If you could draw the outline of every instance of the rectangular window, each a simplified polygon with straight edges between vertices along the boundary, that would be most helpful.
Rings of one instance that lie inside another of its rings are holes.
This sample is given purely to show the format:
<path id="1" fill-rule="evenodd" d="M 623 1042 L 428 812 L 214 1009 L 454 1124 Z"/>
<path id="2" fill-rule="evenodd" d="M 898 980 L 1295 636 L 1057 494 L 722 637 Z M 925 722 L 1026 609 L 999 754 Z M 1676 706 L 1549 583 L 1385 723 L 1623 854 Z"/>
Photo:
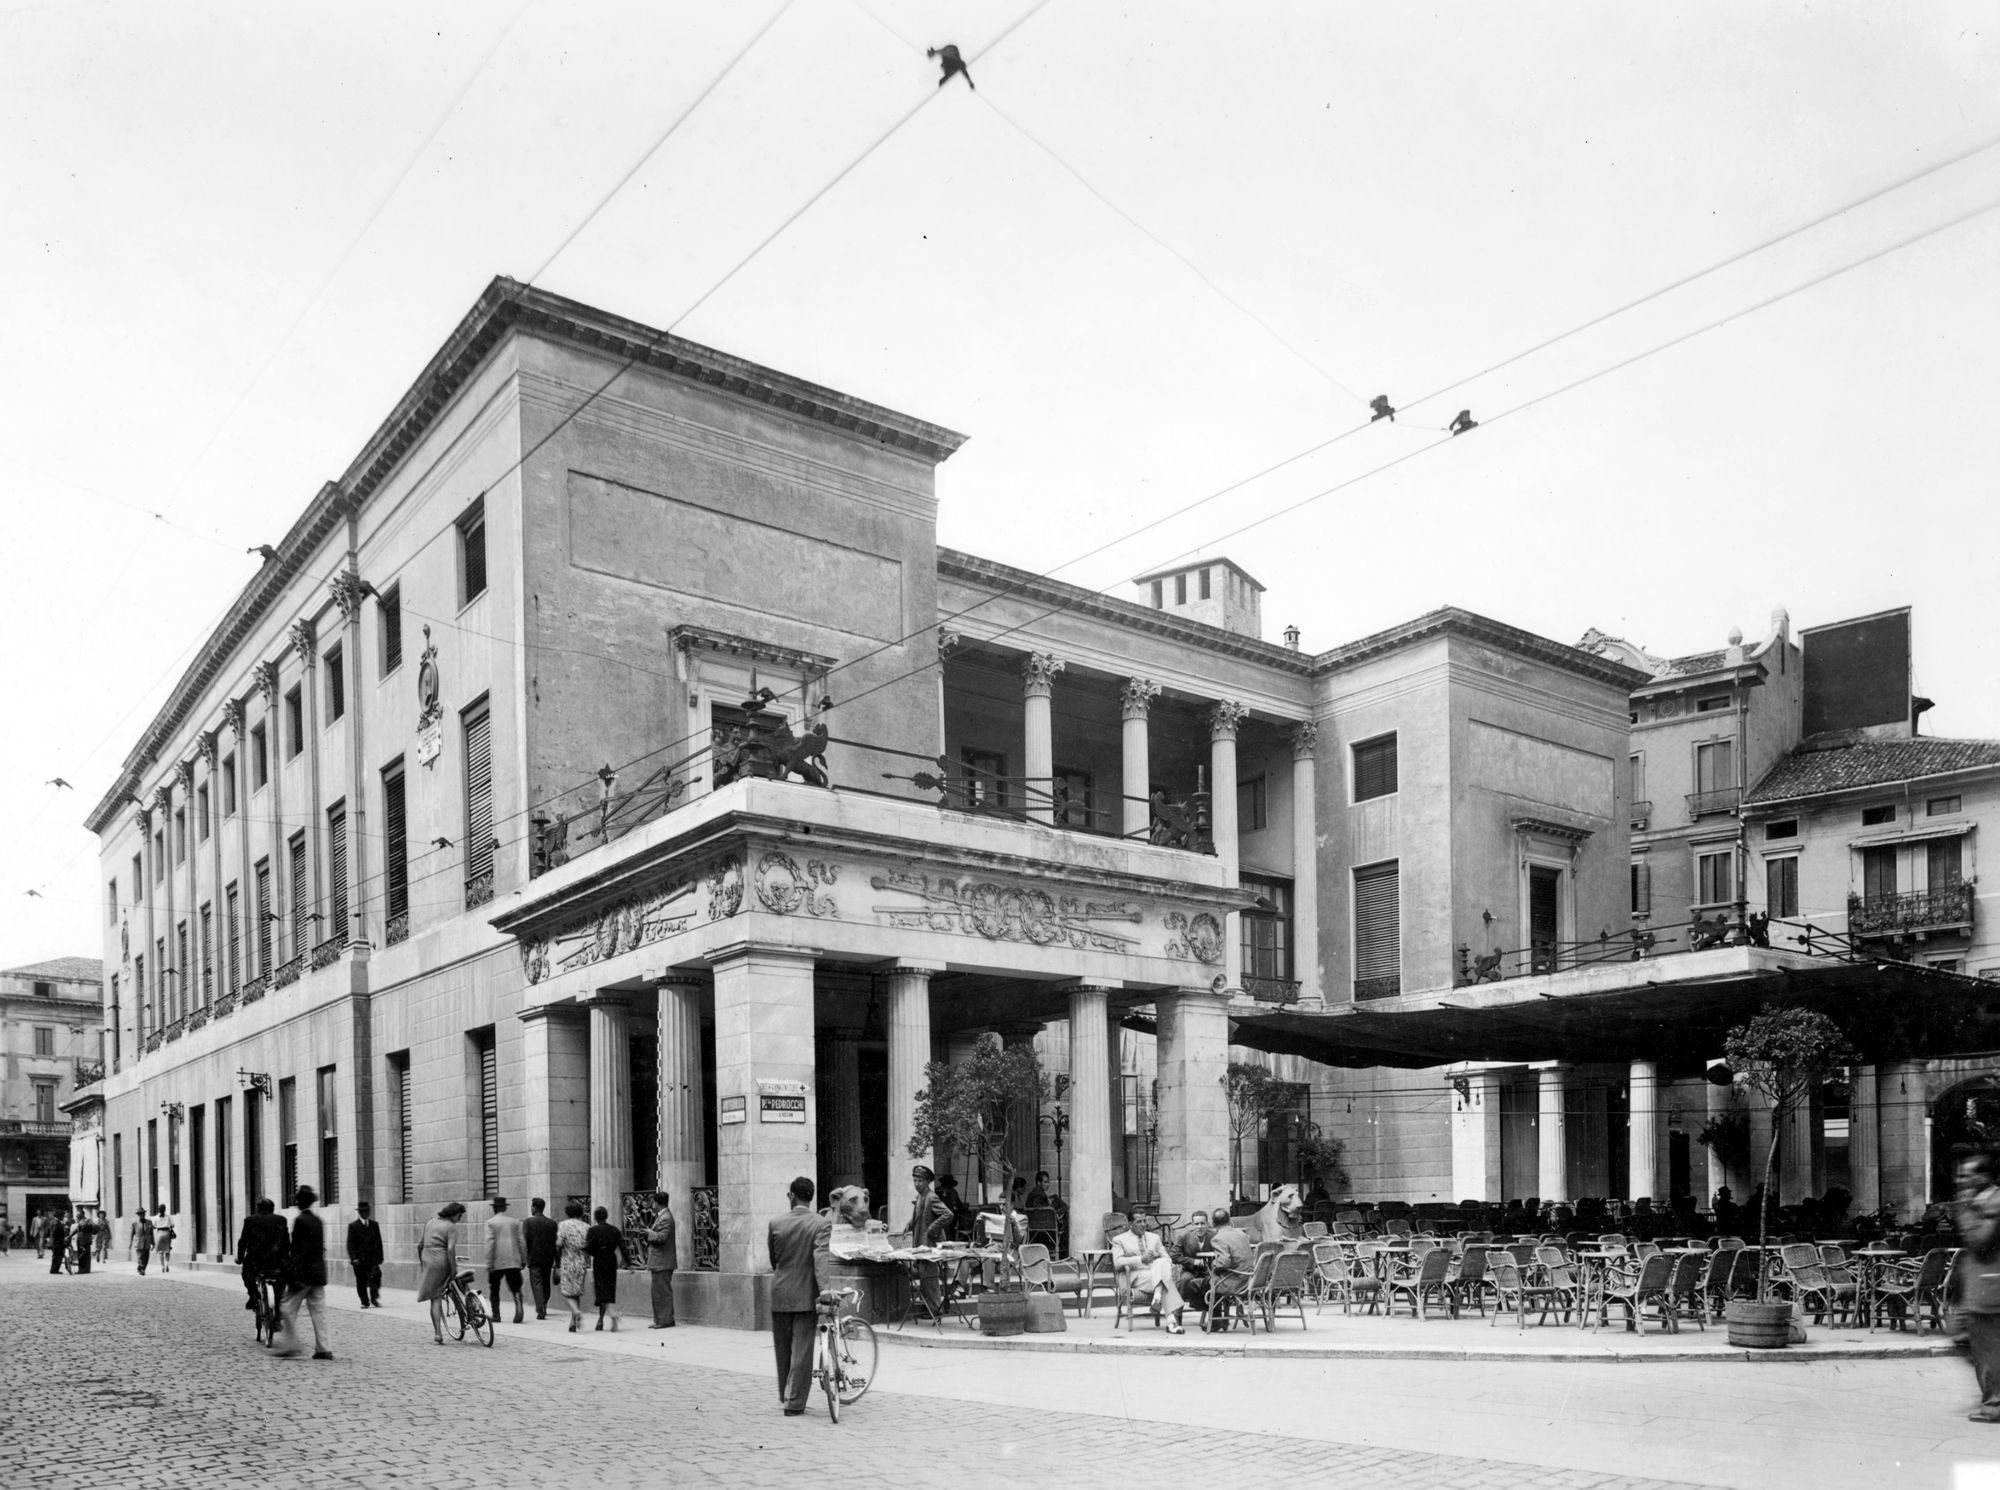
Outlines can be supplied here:
<path id="1" fill-rule="evenodd" d="M 1798 916 L 1798 859 L 1793 856 L 1766 861 L 1767 889 L 1766 913 L 1774 919 L 1790 919 Z"/>
<path id="2" fill-rule="evenodd" d="M 1651 915 L 1651 904 L 1650 865 L 1644 861 L 1635 861 L 1629 866 L 1630 886 L 1630 912 L 1636 916 Z"/>
<path id="3" fill-rule="evenodd" d="M 233 1100 L 225 1096 L 214 1101 L 215 1126 L 214 1182 L 218 1213 L 218 1225 L 222 1248 L 226 1250 L 234 1245 L 236 1233 L 235 1221 L 233 1164 L 231 1156 L 232 1136 Z"/>
<path id="4" fill-rule="evenodd" d="M 158 1119 L 148 1119 L 146 1127 L 147 1173 L 147 1194 L 142 1199 L 150 1206 L 156 1206 L 159 1202 L 158 1170 L 159 1166 Z"/>
<path id="5" fill-rule="evenodd" d="M 339 1192 L 336 1067 L 320 1067 L 317 1073 L 317 1101 L 320 1168 L 320 1198 L 322 1203 L 332 1205 L 338 1202 Z"/>
<path id="6" fill-rule="evenodd" d="M 478 1150 L 481 1162 L 481 1194 L 489 1196 L 500 1192 L 499 1101 L 497 1077 L 497 1044 L 495 1031 L 491 1026 L 471 1033 L 477 1060 L 480 1099 L 479 1116 L 480 1128 Z"/>
<path id="7" fill-rule="evenodd" d="M 1700 905 L 1715 905 L 1734 902 L 1735 893 L 1732 850 L 1697 854 L 1697 900 Z"/>
<path id="8" fill-rule="evenodd" d="M 1393 733 L 1355 744 L 1352 748 L 1353 770 L 1353 800 L 1357 802 L 1396 793 L 1398 789 L 1398 769 L 1397 736 Z"/>
<path id="9" fill-rule="evenodd" d="M 1731 705 L 1731 698 L 1725 695 L 1702 698 L 1697 703 L 1697 712 L 1716 712 L 1728 709 Z"/>
<path id="10" fill-rule="evenodd" d="M 212 907 L 205 903 L 199 909 L 200 959 L 200 1005 L 206 1008 L 213 1000 L 213 926 Z"/>
<path id="11" fill-rule="evenodd" d="M 1207 600 L 1211 598 L 1211 570 L 1205 567 L 1199 571 L 1198 593 L 1200 599 Z"/>
<path id="12" fill-rule="evenodd" d="M 1895 895 L 1897 891 L 1897 849 L 1892 846 L 1863 849 L 1862 857 L 1863 895 L 1870 899 Z"/>
<path id="13" fill-rule="evenodd" d="M 412 1171 L 412 1147 L 411 1068 L 409 1051 L 392 1053 L 388 1058 L 389 1071 L 390 1129 L 393 1145 L 390 1161 L 396 1180 L 396 1198 L 399 1203 L 411 1203 L 414 1198 Z"/>
<path id="14" fill-rule="evenodd" d="M 487 589 L 486 530 L 483 498 L 457 521 L 461 587 L 460 601 L 461 607 L 479 597 Z"/>
<path id="15" fill-rule="evenodd" d="M 467 909 L 480 905 L 492 898 L 495 851 L 490 723 L 487 705 L 483 702 L 468 710 L 463 719 L 465 775 L 465 820 L 464 853 Z"/>
<path id="16" fill-rule="evenodd" d="M 133 889 L 133 903 L 136 908 L 143 900 L 143 862 L 142 855 L 134 854 L 131 863 L 131 882 Z"/>
<path id="17" fill-rule="evenodd" d="M 241 956 L 241 908 L 238 887 L 233 881 L 226 888 L 226 966 L 227 988 L 232 995 L 240 989 Z"/>
<path id="18" fill-rule="evenodd" d="M 1259 905 L 1242 913 L 1243 977 L 1289 981 L 1292 977 L 1292 887 L 1289 882 L 1254 876 L 1241 876 L 1241 887 L 1258 895 Z"/>
<path id="19" fill-rule="evenodd" d="M 960 756 L 963 804 L 970 809 L 1004 809 L 1010 804 L 1007 780 L 1008 758 L 1003 753 L 964 747 Z"/>
<path id="20" fill-rule="evenodd" d="M 1392 996 L 1400 992 L 1400 924 L 1398 866 L 1397 861 L 1354 870 L 1354 993 L 1357 1000 Z"/>
<path id="21" fill-rule="evenodd" d="M 118 886 L 115 877 L 108 883 L 107 896 L 108 924 L 114 927 L 118 924 L 119 915 L 118 898 Z"/>
<path id="22" fill-rule="evenodd" d="M 167 1119 L 167 1202 L 170 1214 L 177 1215 L 181 1212 L 181 1125 L 170 1113 Z"/>
<path id="23" fill-rule="evenodd" d="M 1696 763 L 1696 791 L 1703 794 L 1736 786 L 1733 740 L 1720 740 L 1697 745 L 1695 749 Z"/>
<path id="24" fill-rule="evenodd" d="M 244 1093 L 244 1113 L 243 1154 L 246 1203 L 253 1206 L 258 1199 L 266 1198 L 265 1185 L 261 1164 L 264 1096 L 252 1088 Z"/>
<path id="25" fill-rule="evenodd" d="M 39 1079 L 32 1082 L 34 1122 L 52 1125 L 56 1120 L 56 1083 Z"/>
<path id="26" fill-rule="evenodd" d="M 188 1160 L 191 1181 L 188 1192 L 191 1236 L 182 1240 L 191 1257 L 204 1250 L 206 1217 L 204 1204 L 205 1108 L 197 1104 L 187 1107 L 187 1128 Z"/>
<path id="27" fill-rule="evenodd" d="M 53 1057 L 55 1053 L 55 1032 L 52 1027 L 36 1026 L 33 1029 L 33 1054 L 37 1057 Z"/>
<path id="28" fill-rule="evenodd" d="M 298 1148 L 296 1126 L 296 1078 L 283 1078 L 278 1085 L 278 1096 L 281 1157 L 280 1192 L 278 1198 L 281 1204 L 290 1205 L 298 1187 Z"/>
<path id="29" fill-rule="evenodd" d="M 1962 840 L 1953 838 L 1931 841 L 1927 846 L 1927 888 L 1934 892 L 1962 883 Z"/>
<path id="30" fill-rule="evenodd" d="M 1961 971 L 1961 960 L 1957 958 L 1946 958 L 1933 961 L 1928 965 L 1937 970 L 1956 974 Z"/>
<path id="31" fill-rule="evenodd" d="M 1961 809 L 1961 798 L 1958 794 L 1928 799 L 1926 806 L 1927 816 L 1948 815 L 1958 813 Z"/>
<path id="32" fill-rule="evenodd" d="M 286 741 L 286 759 L 296 758 L 302 751 L 304 746 L 304 724 L 302 690 L 296 686 L 285 694 Z"/>
<path id="33" fill-rule="evenodd" d="M 209 785 L 203 784 L 196 791 L 196 824 L 197 838 L 199 842 L 207 842 L 210 835 L 210 810 L 211 802 Z"/>
<path id="34" fill-rule="evenodd" d="M 123 1160 L 122 1133 L 113 1133 L 112 1138 L 113 1176 L 113 1216 L 122 1220 L 126 1215 L 126 1209 L 123 1186 Z"/>
<path id="35" fill-rule="evenodd" d="M 303 832 L 298 832 L 289 841 L 289 860 L 291 915 L 291 953 L 295 958 L 307 948 L 308 917 L 311 911 L 307 901 L 308 874 L 306 836 Z"/>
<path id="36" fill-rule="evenodd" d="M 186 863 L 188 843 L 186 808 L 176 808 L 173 814 L 174 860 L 177 865 Z"/>
<path id="37" fill-rule="evenodd" d="M 190 949 L 189 926 L 187 920 L 180 920 L 176 926 L 175 960 L 173 966 L 176 975 L 173 990 L 173 1001 L 176 1017 L 185 1015 L 188 1009 L 188 1001 L 192 994 L 193 969 L 189 954 Z"/>
<path id="38" fill-rule="evenodd" d="M 337 721 L 344 716 L 345 702 L 344 653 L 337 645 L 324 655 L 324 673 L 326 681 L 326 697 L 329 722 Z"/>
<path id="39" fill-rule="evenodd" d="M 222 758 L 220 779 L 222 787 L 223 815 L 226 819 L 235 815 L 237 808 L 236 758 L 233 753 Z"/>
<path id="40" fill-rule="evenodd" d="M 1644 762 L 1644 753 L 1633 753 L 1628 758 L 1628 799 L 1632 804 L 1647 801 Z"/>
<path id="41" fill-rule="evenodd" d="M 1157 610 L 1164 608 L 1164 582 L 1160 579 L 1154 579 L 1150 585 L 1152 607 Z"/>
<path id="42" fill-rule="evenodd" d="M 144 954 L 133 958 L 133 981 L 131 985 L 135 995 L 135 1027 L 139 1038 L 143 1039 L 148 1032 L 147 1007 L 148 990 L 145 980 L 146 967 Z M 142 1049 L 134 1054 L 144 1054 Z"/>
<path id="43" fill-rule="evenodd" d="M 253 791 L 262 789 L 268 782 L 268 756 L 266 727 L 261 723 L 251 729 L 250 738 L 251 787 Z"/>
<path id="44" fill-rule="evenodd" d="M 378 623 L 381 636 L 381 675 L 386 676 L 399 668 L 402 658 L 400 586 L 393 586 L 379 597 L 377 609 Z"/>
<path id="45" fill-rule="evenodd" d="M 256 864 L 255 917 L 255 941 L 257 949 L 257 965 L 260 975 L 269 974 L 272 963 L 272 880 L 270 862 L 267 857 Z"/>
<path id="46" fill-rule="evenodd" d="M 155 832 L 154 839 L 154 878 L 156 885 L 163 882 L 166 870 L 165 835 L 164 829 Z"/>
<path id="47" fill-rule="evenodd" d="M 1239 782 L 1237 789 L 1237 824 L 1239 833 L 1262 831 L 1268 827 L 1268 778 L 1263 775 Z"/>
<path id="48" fill-rule="evenodd" d="M 385 914 L 390 923 L 407 917 L 409 908 L 407 830 L 404 770 L 399 761 L 383 771 L 384 866 Z M 398 928 L 391 923 L 388 933 L 390 940 L 396 940 Z M 407 934 L 407 919 L 400 929 Z"/>
<path id="49" fill-rule="evenodd" d="M 346 939 L 348 935 L 347 835 L 345 806 L 342 801 L 327 810 L 329 895 L 331 916 L 321 929 L 324 937 Z"/>
<path id="50" fill-rule="evenodd" d="M 1862 826 L 1888 825 L 1896 821 L 1896 807 L 1892 804 L 1864 808 L 1861 816 Z"/>
<path id="51" fill-rule="evenodd" d="M 1175 602 L 1177 606 L 1184 606 L 1187 602 L 1187 578 L 1186 573 L 1174 576 Z"/>
<path id="52" fill-rule="evenodd" d="M 1798 819 L 1787 819 L 1768 823 L 1765 828 L 1765 836 L 1767 840 L 1789 839 L 1798 835 Z"/>

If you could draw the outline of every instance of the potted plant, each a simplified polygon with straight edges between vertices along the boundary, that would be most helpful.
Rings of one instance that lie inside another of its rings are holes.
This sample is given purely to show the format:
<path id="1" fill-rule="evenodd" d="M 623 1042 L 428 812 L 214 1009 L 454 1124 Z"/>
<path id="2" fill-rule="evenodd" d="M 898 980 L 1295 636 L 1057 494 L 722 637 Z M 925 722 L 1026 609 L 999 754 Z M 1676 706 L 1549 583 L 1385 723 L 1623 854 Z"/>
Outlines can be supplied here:
<path id="1" fill-rule="evenodd" d="M 1776 1152 L 1788 1118 L 1830 1074 L 1856 1060 L 1840 1028 L 1825 1015 L 1807 1008 L 1767 1006 L 1751 1020 L 1732 1029 L 1725 1040 L 1725 1059 L 1734 1072 L 1770 1104 L 1772 1128 L 1764 1166 L 1761 1195 L 1771 1194 Z M 1778 1348 L 1789 1342 L 1792 1323 L 1791 1304 L 1767 1299 L 1768 1265 L 1758 1266 L 1756 1300 L 1732 1300 L 1727 1306 L 1730 1344 L 1760 1348 Z M 1768 1256 L 1769 1204 L 1757 1204 L 1760 1259 Z"/>
<path id="2" fill-rule="evenodd" d="M 958 1063 L 932 1062 L 926 1068 L 926 1086 L 916 1097 L 909 1157 L 920 1158 L 937 1148 L 982 1157 L 987 1167 L 997 1172 L 1002 1205 L 1001 1260 L 996 1286 L 982 1292 L 978 1300 L 979 1324 L 986 1335 L 1022 1334 L 1029 1309 L 1019 1269 L 1017 1228 L 1009 1203 L 1015 1169 L 1008 1152 L 1009 1127 L 1018 1112 L 1031 1122 L 1049 1096 L 1049 1083 L 1031 1046 L 1006 1047 L 991 1039 L 982 1041 Z"/>

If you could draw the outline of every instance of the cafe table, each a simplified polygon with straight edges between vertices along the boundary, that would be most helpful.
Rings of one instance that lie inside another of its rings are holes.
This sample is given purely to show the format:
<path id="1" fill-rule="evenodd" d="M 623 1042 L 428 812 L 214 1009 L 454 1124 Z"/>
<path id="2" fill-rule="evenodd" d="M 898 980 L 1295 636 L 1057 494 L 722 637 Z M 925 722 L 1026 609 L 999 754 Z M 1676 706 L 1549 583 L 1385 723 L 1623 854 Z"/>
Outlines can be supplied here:
<path id="1" fill-rule="evenodd" d="M 1112 1274 L 1111 1263 L 1112 1251 L 1109 1247 L 1076 1248 L 1071 1256 L 1083 1264 L 1082 1293 L 1083 1314 L 1087 1318 L 1094 1317 L 1094 1302 L 1095 1280 L 1099 1263 L 1103 1262 L 1108 1279 Z"/>
<path id="2" fill-rule="evenodd" d="M 1578 1266 L 1579 1298 L 1579 1328 L 1601 1327 L 1604 1323 L 1609 1275 L 1615 1263 L 1637 1260 L 1629 1250 L 1622 1248 L 1577 1248 L 1572 1253 Z"/>
<path id="3" fill-rule="evenodd" d="M 1856 1311 L 1858 1316 L 1865 1316 L 1868 1329 L 1872 1331 L 1878 1323 L 1879 1303 L 1878 1293 L 1883 1272 L 1892 1262 L 1909 1257 L 1907 1251 L 1875 1245 L 1848 1252 L 1849 1260 L 1855 1265 L 1856 1297 Z"/>

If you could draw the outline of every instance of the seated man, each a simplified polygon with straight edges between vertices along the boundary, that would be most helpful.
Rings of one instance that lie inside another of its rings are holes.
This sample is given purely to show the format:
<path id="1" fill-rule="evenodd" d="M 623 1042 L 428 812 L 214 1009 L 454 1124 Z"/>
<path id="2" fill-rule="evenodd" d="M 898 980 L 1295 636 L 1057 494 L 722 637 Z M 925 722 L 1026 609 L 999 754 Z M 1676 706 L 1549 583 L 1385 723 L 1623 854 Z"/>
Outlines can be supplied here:
<path id="1" fill-rule="evenodd" d="M 1166 1314 L 1168 1334 L 1183 1333 L 1182 1315 L 1185 1304 L 1175 1284 L 1173 1266 L 1157 1234 L 1141 1222 L 1120 1231 L 1111 1238 L 1112 1262 L 1115 1273 L 1124 1284 L 1134 1304 L 1142 1298 L 1148 1300 L 1156 1319 Z"/>
<path id="2" fill-rule="evenodd" d="M 1206 1212 L 1197 1211 L 1193 1222 L 1169 1246 L 1169 1254 L 1175 1264 L 1174 1280 L 1186 1306 L 1201 1311 L 1207 1310 L 1211 1259 L 1200 1255 L 1213 1249 L 1214 1229 Z"/>
<path id="3" fill-rule="evenodd" d="M 1238 1296 L 1246 1292 L 1254 1270 L 1256 1250 L 1248 1235 L 1224 1209 L 1217 1209 L 1210 1218 L 1215 1229 L 1209 1247 L 1215 1254 L 1210 1271 L 1211 1330 L 1227 1330 L 1228 1323 L 1213 1316 L 1213 1303 L 1220 1298 Z"/>

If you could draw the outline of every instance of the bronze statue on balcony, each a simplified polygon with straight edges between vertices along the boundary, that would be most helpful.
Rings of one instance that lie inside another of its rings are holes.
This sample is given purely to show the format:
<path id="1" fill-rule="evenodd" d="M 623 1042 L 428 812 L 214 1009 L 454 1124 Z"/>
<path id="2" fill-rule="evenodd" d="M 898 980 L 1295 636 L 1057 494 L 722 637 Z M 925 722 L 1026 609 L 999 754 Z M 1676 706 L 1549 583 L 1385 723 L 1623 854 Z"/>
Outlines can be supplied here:
<path id="1" fill-rule="evenodd" d="M 1728 930 L 1727 922 L 1719 915 L 1712 922 L 1696 912 L 1691 921 L 1689 927 L 1691 950 L 1704 950 L 1722 946 L 1726 942 Z"/>
<path id="2" fill-rule="evenodd" d="M 718 789 L 744 776 L 781 781 L 795 775 L 822 789 L 831 785 L 824 758 L 830 734 L 824 724 L 815 724 L 800 735 L 794 732 L 788 719 L 778 717 L 768 723 L 760 717 L 777 695 L 765 687 L 739 706 L 749 721 L 740 725 L 724 725 L 717 729 L 712 752 L 712 780 Z"/>

